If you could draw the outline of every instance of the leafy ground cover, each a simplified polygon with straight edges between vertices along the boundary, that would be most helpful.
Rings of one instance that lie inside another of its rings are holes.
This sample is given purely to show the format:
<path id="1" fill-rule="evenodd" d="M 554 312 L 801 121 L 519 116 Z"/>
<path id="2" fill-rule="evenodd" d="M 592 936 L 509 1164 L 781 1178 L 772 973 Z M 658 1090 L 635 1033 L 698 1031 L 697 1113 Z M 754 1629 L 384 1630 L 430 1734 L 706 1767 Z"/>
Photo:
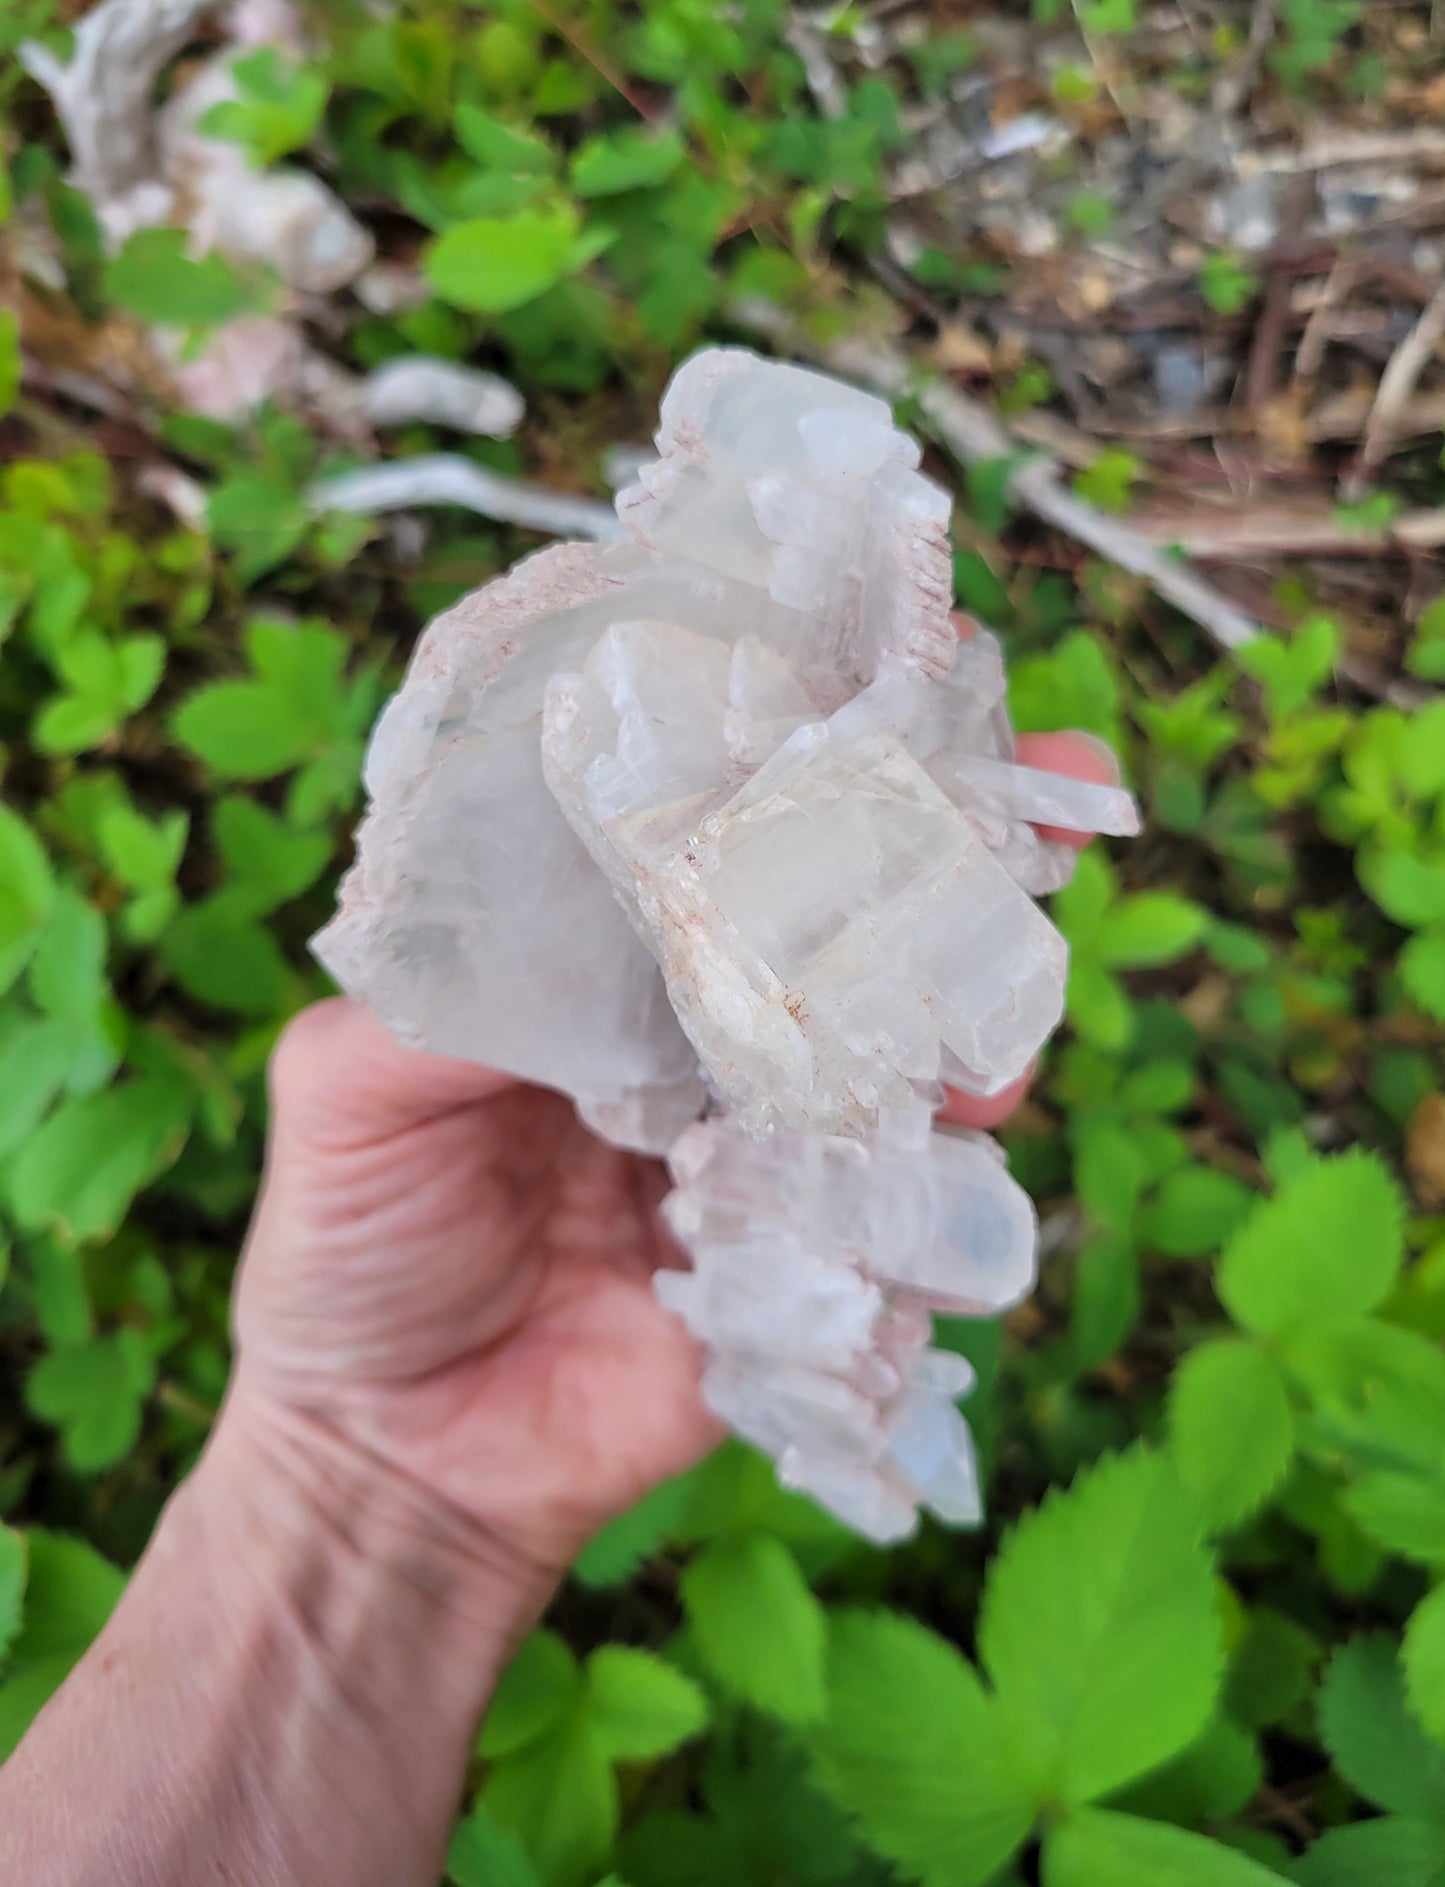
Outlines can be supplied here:
<path id="1" fill-rule="evenodd" d="M 337 4 L 304 62 L 257 54 L 214 134 L 318 169 L 424 292 L 386 316 L 341 297 L 298 307 L 315 342 L 355 369 L 418 349 L 503 371 L 528 400 L 516 438 L 460 446 L 487 468 L 598 496 L 610 447 L 640 441 L 674 361 L 703 338 L 753 339 L 759 308 L 809 356 L 861 335 L 996 406 L 1017 446 L 1051 452 L 1092 507 L 1194 551 L 1267 632 L 1233 657 L 1123 570 L 1015 508 L 1012 457 L 932 467 L 958 491 L 957 591 L 1007 637 L 1019 725 L 1087 728 L 1118 744 L 1147 813 L 1142 841 L 1091 852 L 1053 908 L 1073 947 L 1069 1021 L 1007 1141 L 1044 1220 L 1041 1290 L 1004 1325 L 949 1329 L 980 1370 L 989 1523 L 880 1555 L 846 1536 L 735 1445 L 651 1497 L 587 1549 L 546 1627 L 525 1644 L 483 1732 L 449 1867 L 456 1887 L 1002 1884 L 1415 1887 L 1445 1866 L 1445 696 L 1445 596 L 1431 520 L 1445 503 L 1438 334 L 1401 395 L 1400 358 L 1438 281 L 1440 26 L 1428 7 L 1036 0 L 1033 10 L 872 5 L 798 16 L 771 0 L 477 6 L 422 0 L 386 16 Z M 536 541 L 467 516 L 399 524 L 315 515 L 306 486 L 375 447 L 273 406 L 230 428 L 182 411 L 138 337 L 162 324 L 186 350 L 245 308 L 276 306 L 275 281 L 153 230 L 107 252 L 43 95 L 10 57 L 27 34 L 63 49 L 70 7 L 23 0 L 0 17 L 4 169 L 0 405 L 0 1750 L 8 1749 L 104 1619 L 163 1502 L 202 1444 L 226 1375 L 226 1287 L 258 1173 L 265 1054 L 283 1020 L 324 988 L 303 950 L 344 863 L 365 730 L 425 617 Z M 421 426 L 388 443 L 398 456 L 459 441 Z"/>

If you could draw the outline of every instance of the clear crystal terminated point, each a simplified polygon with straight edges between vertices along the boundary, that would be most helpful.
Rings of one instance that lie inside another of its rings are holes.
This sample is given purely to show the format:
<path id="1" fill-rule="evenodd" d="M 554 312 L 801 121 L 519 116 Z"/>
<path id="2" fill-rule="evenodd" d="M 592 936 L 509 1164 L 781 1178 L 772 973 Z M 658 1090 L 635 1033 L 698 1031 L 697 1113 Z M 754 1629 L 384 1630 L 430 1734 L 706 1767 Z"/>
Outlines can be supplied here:
<path id="1" fill-rule="evenodd" d="M 1033 898 L 1066 882 L 1073 852 L 1040 837 L 1037 824 L 1125 834 L 1139 829 L 1129 793 L 1017 765 L 998 643 L 982 630 L 959 643 L 950 618 L 949 503 L 882 402 L 827 377 L 734 350 L 707 350 L 683 364 L 664 395 L 656 458 L 616 503 L 628 539 L 608 548 L 567 544 L 535 555 L 433 621 L 374 733 L 365 774 L 370 804 L 336 914 L 314 945 L 333 975 L 406 1041 L 471 1058 L 570 1093 L 587 1123 L 616 1144 L 668 1157 L 674 1185 L 664 1213 L 694 1269 L 658 1274 L 657 1292 L 706 1349 L 701 1394 L 722 1420 L 777 1459 L 781 1476 L 875 1540 L 903 1538 L 923 1505 L 952 1525 L 978 1519 L 979 1487 L 969 1430 L 955 1404 L 973 1380 L 961 1358 L 930 1347 L 931 1312 L 996 1315 L 1032 1287 L 1035 1215 L 989 1138 L 934 1127 L 941 1080 L 987 1095 L 1022 1075 L 1061 1015 L 1067 952 Z"/>

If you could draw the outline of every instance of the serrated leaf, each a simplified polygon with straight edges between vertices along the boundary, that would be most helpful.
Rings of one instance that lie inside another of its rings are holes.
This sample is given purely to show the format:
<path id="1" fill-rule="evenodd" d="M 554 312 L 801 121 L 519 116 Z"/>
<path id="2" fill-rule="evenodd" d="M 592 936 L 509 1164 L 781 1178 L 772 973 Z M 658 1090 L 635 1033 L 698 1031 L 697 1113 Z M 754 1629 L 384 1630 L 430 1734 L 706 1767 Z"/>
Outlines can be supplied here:
<path id="1" fill-rule="evenodd" d="M 571 1575 L 587 1587 L 604 1588 L 623 1583 L 645 1559 L 662 1547 L 684 1511 L 690 1492 L 688 1476 L 680 1476 L 660 1484 L 628 1511 L 607 1524 L 584 1549 L 573 1566 Z"/>
<path id="2" fill-rule="evenodd" d="M 1445 1887 L 1445 1823 L 1438 1818 L 1390 1816 L 1327 1830 L 1302 1856 L 1292 1874 L 1297 1887 Z"/>
<path id="3" fill-rule="evenodd" d="M 582 1694 L 582 1673 L 572 1653 L 555 1633 L 539 1628 L 525 1639 L 502 1676 L 491 1701 L 478 1738 L 478 1753 L 486 1757 L 503 1757 L 536 1741 L 570 1715 Z"/>
<path id="4" fill-rule="evenodd" d="M 1355 1637 L 1334 1653 L 1317 1701 L 1320 1732 L 1334 1766 L 1359 1794 L 1382 1808 L 1404 1815 L 1435 1815 L 1445 1800 L 1445 1752 L 1431 1743 L 1408 1708 L 1396 1642 L 1382 1633 Z"/>
<path id="5" fill-rule="evenodd" d="M 1050 1829 L 1043 1848 L 1043 1887 L 1125 1887 L 1125 1883 L 1151 1887 L 1279 1887 L 1283 1878 L 1237 1851 L 1172 1825 L 1096 1809 L 1082 1809 Z"/>
<path id="6" fill-rule="evenodd" d="M 601 1863 L 615 1839 L 619 1816 L 618 1788 L 613 1769 L 584 1711 L 577 1714 L 555 1733 L 496 1763 L 482 1791 L 481 1804 L 501 1827 L 513 1829 L 521 1836 L 544 1887 L 577 1887 Z"/>
<path id="7" fill-rule="evenodd" d="M 0 1762 L 9 1756 L 37 1713 L 62 1682 L 105 1623 L 124 1587 L 124 1576 L 83 1541 L 32 1528 L 25 1533 L 29 1565 L 20 1629 L 11 1646 L 11 1657 L 0 1691 Z"/>
<path id="8" fill-rule="evenodd" d="M 75 1239 L 109 1235 L 120 1224 L 135 1194 L 177 1156 L 189 1126 L 190 1098 L 170 1081 L 142 1077 L 95 1094 L 68 1100 L 47 1119 L 15 1156 L 9 1174 L 10 1206 L 19 1224 L 28 1229 L 54 1228 Z"/>
<path id="9" fill-rule="evenodd" d="M 1292 1618 L 1261 1604 L 1250 1609 L 1242 1636 L 1233 1648 L 1225 1691 L 1228 1710 L 1241 1724 L 1261 1728 L 1280 1722 L 1305 1701 L 1313 1689 L 1321 1649 L 1316 1639 Z"/>
<path id="10" fill-rule="evenodd" d="M 1244 1327 L 1269 1338 L 1309 1323 L 1365 1314 L 1387 1296 L 1395 1283 L 1403 1255 L 1403 1201 L 1385 1165 L 1368 1150 L 1357 1148 L 1331 1159 L 1314 1161 L 1284 1181 L 1272 1197 L 1258 1205 L 1231 1242 L 1220 1263 L 1216 1288 L 1233 1318 Z"/>
<path id="11" fill-rule="evenodd" d="M 694 1682 L 647 1651 L 619 1645 L 604 1645 L 591 1655 L 587 1667 L 588 1708 L 591 1725 L 606 1755 L 613 1761 L 646 1761 L 665 1755 L 706 1728 L 709 1712 L 706 1697 Z"/>
<path id="12" fill-rule="evenodd" d="M 1406 1626 L 1402 1654 L 1406 1697 L 1413 1714 L 1436 1744 L 1445 1745 L 1445 1584 L 1437 1587 L 1415 1608 Z"/>
<path id="13" fill-rule="evenodd" d="M 970 1664 L 951 1646 L 915 1622 L 897 1614 L 848 1612 L 830 1618 L 827 1668 L 828 1714 L 808 1733 L 823 1784 L 856 1821 L 869 1844 L 926 1887 L 982 1887 L 1023 1843 L 1034 1820 L 1034 1804 L 1028 1787 L 1013 1761 L 999 1711 Z"/>
<path id="14" fill-rule="evenodd" d="M 1211 1528 L 1233 1527 L 1257 1509 L 1284 1477 L 1294 1454 L 1294 1423 L 1285 1382 L 1275 1358 L 1252 1341 L 1225 1338 L 1208 1342 L 1186 1354 L 1174 1371 L 1169 1400 L 1169 1429 L 1173 1458 L 1184 1486 L 1195 1498 L 1204 1519 Z"/>
<path id="15" fill-rule="evenodd" d="M 785 1543 L 770 1534 L 757 1532 L 716 1540 L 692 1559 L 681 1577 L 682 1596 L 700 1653 L 725 1687 L 759 1708 L 796 1723 L 818 1717 L 824 1705 L 824 1615 Z"/>
<path id="16" fill-rule="evenodd" d="M 1217 1822 L 1242 1811 L 1258 1791 L 1264 1778 L 1264 1768 L 1257 1738 L 1225 1714 L 1216 1716 L 1199 1739 L 1170 1765 L 1127 1792 L 1115 1805 L 1129 1812 L 1186 1826 Z"/>
<path id="17" fill-rule="evenodd" d="M 478 1808 L 458 1824 L 452 1836 L 447 1855 L 447 1873 L 454 1887 L 540 1887 L 537 1875 L 518 1836 L 512 1831 L 503 1829 L 483 1810 Z"/>
<path id="18" fill-rule="evenodd" d="M 60 1429 L 65 1459 L 77 1473 L 94 1474 L 111 1467 L 131 1451 L 139 1435 L 144 1402 L 155 1382 L 155 1365 L 140 1331 L 128 1328 L 49 1353 L 33 1368 L 26 1382 L 26 1402 L 33 1412 Z"/>
<path id="19" fill-rule="evenodd" d="M 1209 1562 L 1198 1540 L 1198 1521 L 1166 1460 L 1137 1448 L 1080 1474 L 1067 1492 L 1054 1491 L 1006 1536 L 989 1571 L 978 1627 L 979 1652 L 1021 1746 L 1027 1749 L 1049 1799 L 1085 1802 L 1127 1784 L 1175 1756 L 1198 1736 L 1214 1711 L 1223 1661 Z"/>

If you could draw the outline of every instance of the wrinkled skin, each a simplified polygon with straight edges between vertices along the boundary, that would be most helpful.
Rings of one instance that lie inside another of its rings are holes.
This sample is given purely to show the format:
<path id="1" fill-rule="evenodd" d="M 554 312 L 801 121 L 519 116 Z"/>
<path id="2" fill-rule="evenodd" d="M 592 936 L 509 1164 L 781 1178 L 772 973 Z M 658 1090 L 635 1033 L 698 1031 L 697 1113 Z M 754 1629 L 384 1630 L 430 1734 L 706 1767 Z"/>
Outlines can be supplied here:
<path id="1" fill-rule="evenodd" d="M 308 1411 L 549 1572 L 560 1572 L 599 1525 L 702 1455 L 721 1435 L 697 1398 L 698 1353 L 679 1323 L 658 1306 L 650 1285 L 654 1269 L 677 1260 L 655 1211 L 667 1184 L 658 1164 L 602 1144 L 583 1129 L 566 1099 L 466 1063 L 404 1049 L 358 1006 L 340 999 L 310 1009 L 290 1025 L 272 1064 L 272 1132 L 264 1189 L 246 1252 L 237 1298 L 238 1389 L 261 1400 Z M 1108 762 L 1068 734 L 1021 739 L 1020 759 L 1083 779 L 1107 778 Z M 952 1096 L 947 1112 L 958 1123 L 991 1127 L 1019 1100 L 1023 1084 L 987 1102 Z"/>

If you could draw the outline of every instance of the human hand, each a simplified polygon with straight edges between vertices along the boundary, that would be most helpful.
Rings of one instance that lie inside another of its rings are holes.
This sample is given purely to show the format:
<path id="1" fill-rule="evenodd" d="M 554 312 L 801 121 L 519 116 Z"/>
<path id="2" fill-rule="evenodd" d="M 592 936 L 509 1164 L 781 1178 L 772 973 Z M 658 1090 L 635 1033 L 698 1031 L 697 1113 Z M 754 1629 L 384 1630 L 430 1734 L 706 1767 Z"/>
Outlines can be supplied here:
<path id="1" fill-rule="evenodd" d="M 721 1436 L 698 1398 L 696 1347 L 651 1291 L 653 1270 L 675 1258 L 655 1210 L 667 1186 L 660 1164 L 598 1142 L 563 1097 L 473 1065 L 403 1048 L 359 1006 L 336 999 L 300 1015 L 284 1035 L 272 1066 L 272 1129 L 265 1184 L 245 1256 L 237 1298 L 238 1398 L 263 1408 L 302 1409 L 475 1525 L 544 1581 L 558 1579 L 586 1538 L 660 1480 L 689 1466 Z M 1020 760 L 1083 779 L 1105 779 L 1109 763 L 1087 743 L 1069 734 L 1021 737 Z M 945 1115 L 961 1125 L 994 1126 L 1020 1099 L 1025 1082 L 988 1101 L 952 1095 Z"/>

